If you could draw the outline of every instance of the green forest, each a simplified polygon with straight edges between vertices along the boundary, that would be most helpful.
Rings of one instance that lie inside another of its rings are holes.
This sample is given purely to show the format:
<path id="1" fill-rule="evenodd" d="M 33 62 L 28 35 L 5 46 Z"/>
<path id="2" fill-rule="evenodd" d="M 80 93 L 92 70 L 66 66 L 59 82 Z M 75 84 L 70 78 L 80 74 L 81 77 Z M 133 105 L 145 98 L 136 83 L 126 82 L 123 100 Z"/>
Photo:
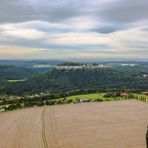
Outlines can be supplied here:
<path id="1" fill-rule="evenodd" d="M 59 69 L 53 68 L 48 70 L 48 72 L 42 73 L 38 73 L 33 71 L 32 69 L 14 66 L 10 66 L 2 65 L 0 67 L 0 94 L 17 95 L 35 94 L 46 93 L 64 93 L 68 91 L 72 91 L 81 90 L 83 91 L 88 90 L 98 91 L 119 90 L 123 90 L 138 91 L 140 92 L 148 90 L 148 63 L 139 63 L 135 66 L 122 66 L 118 63 L 114 63 L 111 67 L 107 62 L 106 67 L 102 68 L 94 69 L 87 68 L 77 69 Z M 71 63 L 65 63 L 66 66 L 70 64 L 75 65 Z M 63 65 L 65 64 L 60 64 Z"/>
<path id="2" fill-rule="evenodd" d="M 35 71 L 33 67 L 27 65 L 27 67 L 22 65 L 21 66 L 13 65 L 0 65 L 0 108 L 5 108 L 5 110 L 12 110 L 18 108 L 31 107 L 35 105 L 40 106 L 44 105 L 65 104 L 80 102 L 80 98 L 81 99 L 85 98 L 85 101 L 88 102 L 94 101 L 96 102 L 105 101 L 120 100 L 131 99 L 131 98 L 144 101 L 147 101 L 148 83 L 148 63 L 144 62 L 137 62 L 136 63 L 83 63 L 86 65 L 85 68 L 71 69 L 58 69 L 53 66 L 45 70 L 41 68 L 39 70 Z M 82 63 L 65 62 L 57 65 L 64 66 L 81 66 L 84 64 Z M 91 65 L 96 66 L 99 64 L 104 65 L 103 67 L 99 68 L 91 68 L 90 64 Z M 145 91 L 146 95 L 140 95 Z M 122 96 L 125 92 L 126 96 Z M 90 66 L 87 68 L 87 64 Z"/>

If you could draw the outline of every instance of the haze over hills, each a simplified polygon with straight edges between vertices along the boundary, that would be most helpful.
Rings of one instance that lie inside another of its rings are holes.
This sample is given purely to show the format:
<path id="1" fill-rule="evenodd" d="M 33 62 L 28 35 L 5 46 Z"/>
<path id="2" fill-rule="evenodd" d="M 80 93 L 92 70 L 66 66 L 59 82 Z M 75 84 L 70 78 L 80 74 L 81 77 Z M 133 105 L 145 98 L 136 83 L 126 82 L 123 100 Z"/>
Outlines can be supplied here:
<path id="1" fill-rule="evenodd" d="M 24 67 L 25 68 L 30 69 L 35 72 L 42 73 L 46 72 L 51 68 L 55 66 L 57 64 L 61 63 L 59 59 L 59 61 L 57 60 L 52 60 L 54 61 L 50 60 L 25 60 L 27 59 L 21 60 L 10 60 L 6 59 L 8 60 L 0 60 L 0 65 L 11 65 L 20 67 Z"/>

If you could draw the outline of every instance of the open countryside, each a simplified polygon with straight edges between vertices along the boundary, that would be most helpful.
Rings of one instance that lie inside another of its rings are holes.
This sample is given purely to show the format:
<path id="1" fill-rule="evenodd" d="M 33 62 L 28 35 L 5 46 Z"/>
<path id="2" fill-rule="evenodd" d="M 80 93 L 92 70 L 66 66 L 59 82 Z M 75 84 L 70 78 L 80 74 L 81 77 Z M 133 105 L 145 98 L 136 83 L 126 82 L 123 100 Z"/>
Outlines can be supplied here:
<path id="1" fill-rule="evenodd" d="M 24 148 L 28 147 L 43 148 L 76 148 L 80 147 L 91 148 L 89 147 L 98 148 L 129 148 L 146 148 L 145 136 L 147 120 L 148 110 L 148 104 L 140 101 L 134 100 L 129 100 L 127 101 L 123 101 L 101 102 L 84 103 L 64 105 L 60 105 L 40 107 L 34 107 L 34 108 L 18 110 L 10 112 L 2 113 L 0 115 L 0 142 L 1 148 Z"/>
<path id="2" fill-rule="evenodd" d="M 148 0 L 50 0 L 0 0 L 0 148 L 148 148 Z"/>

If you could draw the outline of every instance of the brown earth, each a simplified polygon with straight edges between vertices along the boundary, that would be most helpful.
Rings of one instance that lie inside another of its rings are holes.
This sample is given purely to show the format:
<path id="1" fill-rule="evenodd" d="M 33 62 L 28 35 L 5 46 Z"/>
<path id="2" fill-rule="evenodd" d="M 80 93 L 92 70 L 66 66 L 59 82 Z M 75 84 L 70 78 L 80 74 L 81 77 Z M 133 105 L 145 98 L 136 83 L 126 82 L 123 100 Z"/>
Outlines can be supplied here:
<path id="1" fill-rule="evenodd" d="M 145 140 L 146 128 L 148 124 L 148 104 L 141 102 L 132 100 L 130 101 L 118 101 L 114 102 L 92 103 L 73 104 L 67 105 L 51 106 L 47 106 L 43 108 L 38 108 L 26 109 L 5 113 L 0 113 L 0 148 L 41 148 L 39 147 L 48 148 L 146 148 Z"/>
<path id="2" fill-rule="evenodd" d="M 0 148 L 42 148 L 43 146 L 41 130 L 42 125 L 41 118 L 42 108 L 33 108 L 29 109 L 24 109 L 10 112 L 4 113 L 0 113 Z"/>

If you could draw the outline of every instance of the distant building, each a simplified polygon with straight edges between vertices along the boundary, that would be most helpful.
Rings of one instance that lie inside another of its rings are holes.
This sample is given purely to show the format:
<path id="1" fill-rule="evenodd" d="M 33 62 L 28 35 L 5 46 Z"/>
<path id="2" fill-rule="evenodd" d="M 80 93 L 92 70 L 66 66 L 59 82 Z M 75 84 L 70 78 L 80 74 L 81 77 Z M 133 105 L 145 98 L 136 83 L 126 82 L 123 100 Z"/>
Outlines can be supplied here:
<path id="1" fill-rule="evenodd" d="M 127 66 L 134 67 L 138 64 L 121 64 L 121 66 Z"/>
<path id="2" fill-rule="evenodd" d="M 94 69 L 105 68 L 106 66 L 102 64 L 95 65 L 91 64 L 83 64 L 85 65 L 75 66 L 65 66 L 61 65 L 55 66 L 55 68 L 60 70 L 64 69 L 68 70 L 75 69 L 84 69 L 82 68 L 90 69 Z"/>

